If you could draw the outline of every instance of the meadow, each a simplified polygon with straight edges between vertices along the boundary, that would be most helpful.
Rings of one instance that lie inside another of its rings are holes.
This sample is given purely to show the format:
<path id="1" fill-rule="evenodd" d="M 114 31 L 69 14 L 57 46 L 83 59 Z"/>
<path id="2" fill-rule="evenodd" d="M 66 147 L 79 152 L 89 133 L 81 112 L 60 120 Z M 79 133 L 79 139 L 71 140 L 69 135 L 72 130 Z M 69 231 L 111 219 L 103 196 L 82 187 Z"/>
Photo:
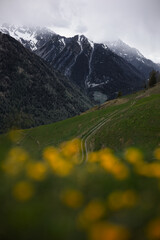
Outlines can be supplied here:
<path id="1" fill-rule="evenodd" d="M 0 239 L 52 239 L 61 240 L 65 239 L 114 240 L 153 240 L 160 239 L 160 129 L 159 125 L 160 115 L 159 95 L 159 86 L 149 90 L 138 93 L 108 102 L 100 106 L 95 107 L 82 115 L 56 123 L 27 130 L 13 130 L 0 136 L 0 203 L 1 207 L 0 222 Z M 87 158 L 82 159 L 82 151 L 86 152 Z"/>

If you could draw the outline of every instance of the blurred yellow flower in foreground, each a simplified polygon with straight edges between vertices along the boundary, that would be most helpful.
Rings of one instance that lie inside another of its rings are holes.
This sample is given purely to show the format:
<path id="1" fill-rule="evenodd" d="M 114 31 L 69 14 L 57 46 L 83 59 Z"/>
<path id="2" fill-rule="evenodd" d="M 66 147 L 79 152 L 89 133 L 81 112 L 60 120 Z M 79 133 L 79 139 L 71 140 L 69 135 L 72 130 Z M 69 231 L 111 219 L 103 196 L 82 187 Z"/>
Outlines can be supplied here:
<path id="1" fill-rule="evenodd" d="M 122 180 L 127 178 L 129 173 L 128 170 L 128 168 L 121 162 L 119 158 L 118 158 L 111 152 L 102 151 L 100 154 L 100 158 L 101 164 L 102 167 L 109 172 L 114 175 L 115 178 Z"/>
<path id="2" fill-rule="evenodd" d="M 139 167 L 137 166 L 136 170 L 138 174 L 148 177 L 151 177 L 160 178 L 160 164 L 158 163 L 144 163 L 144 164 L 139 166 Z"/>
<path id="3" fill-rule="evenodd" d="M 73 155 L 77 155 L 80 151 L 80 147 L 81 143 L 79 139 L 74 139 L 71 141 L 66 142 L 62 144 L 61 143 L 60 149 L 61 147 L 61 152 L 63 155 L 64 156 L 70 158 L 68 157 L 73 157 Z"/>
<path id="4" fill-rule="evenodd" d="M 135 206 L 138 200 L 137 194 L 133 191 L 132 190 L 128 190 L 126 191 L 116 191 L 110 194 L 107 201 L 108 203 L 109 208 L 112 210 L 117 210 L 122 208 L 126 208 Z"/>
<path id="5" fill-rule="evenodd" d="M 97 200 L 94 200 L 89 203 L 88 204 L 80 214 L 78 220 L 79 225 L 84 228 L 88 227 L 91 223 L 95 222 L 100 219 L 100 218 L 104 216 L 105 212 L 105 207 L 103 203 L 101 201 Z"/>
<path id="6" fill-rule="evenodd" d="M 158 160 L 160 160 L 160 148 L 156 148 L 158 149 L 155 149 L 154 154 L 155 158 Z"/>
<path id="7" fill-rule="evenodd" d="M 83 195 L 80 191 L 69 189 L 65 191 L 64 191 L 61 196 L 61 199 L 64 204 L 71 208 L 76 208 L 74 209 L 81 207 L 82 204 L 84 199 Z"/>
<path id="8" fill-rule="evenodd" d="M 100 160 L 99 153 L 97 152 L 92 152 L 88 154 L 88 161 L 92 163 L 99 162 Z"/>
<path id="9" fill-rule="evenodd" d="M 60 153 L 59 153 L 58 149 L 57 149 L 53 147 L 48 147 L 44 149 L 43 154 L 44 159 L 45 159 L 50 163 L 54 162 L 52 161 L 58 161 L 56 160 L 61 159 Z"/>
<path id="10" fill-rule="evenodd" d="M 24 164 L 25 162 L 28 158 L 28 156 L 27 152 L 23 149 L 19 147 L 14 147 L 16 148 L 12 148 L 9 152 L 7 158 L 3 164 L 2 165 L 3 170 L 8 174 L 11 175 L 15 176 L 16 175 L 22 170 L 23 170 Z"/>
<path id="11" fill-rule="evenodd" d="M 22 139 L 24 132 L 21 130 L 12 130 L 7 134 L 9 135 L 9 139 L 13 142 L 18 142 Z"/>
<path id="12" fill-rule="evenodd" d="M 31 178 L 38 181 L 44 180 L 46 176 L 47 170 L 46 164 L 42 162 L 31 162 L 29 163 L 28 163 L 26 167 L 27 175 Z"/>
<path id="13" fill-rule="evenodd" d="M 147 230 L 147 233 L 148 239 L 155 240 L 159 240 L 160 238 L 160 218 L 153 220 L 149 223 Z"/>
<path id="14" fill-rule="evenodd" d="M 34 193 L 34 189 L 31 183 L 30 183 L 26 181 L 23 181 L 19 182 L 14 186 L 13 191 L 13 196 L 14 196 L 16 200 L 20 201 L 24 202 L 22 201 L 26 201 L 28 200 L 32 197 Z"/>
<path id="15" fill-rule="evenodd" d="M 143 155 L 140 150 L 139 150 L 135 148 L 130 148 L 126 150 L 125 153 L 125 157 L 127 161 L 133 164 L 141 164 L 139 163 L 143 162 Z"/>
<path id="16" fill-rule="evenodd" d="M 28 153 L 23 149 L 19 147 L 14 147 L 16 148 L 13 148 L 9 151 L 8 158 L 13 159 L 18 162 L 22 162 L 26 161 L 28 157 Z"/>
<path id="17" fill-rule="evenodd" d="M 45 158 L 51 167 L 54 173 L 58 175 L 59 176 L 63 177 L 68 176 L 71 172 L 73 168 L 73 163 L 69 160 L 71 159 L 65 159 L 63 158 L 58 150 L 52 147 L 49 147 L 45 149 L 43 153 L 44 158 Z"/>
<path id="18" fill-rule="evenodd" d="M 125 240 L 129 239 L 129 231 L 125 228 L 121 226 L 116 225 L 106 222 L 100 222 L 95 224 L 94 224 L 91 228 L 89 232 L 89 239 L 92 240 Z"/>

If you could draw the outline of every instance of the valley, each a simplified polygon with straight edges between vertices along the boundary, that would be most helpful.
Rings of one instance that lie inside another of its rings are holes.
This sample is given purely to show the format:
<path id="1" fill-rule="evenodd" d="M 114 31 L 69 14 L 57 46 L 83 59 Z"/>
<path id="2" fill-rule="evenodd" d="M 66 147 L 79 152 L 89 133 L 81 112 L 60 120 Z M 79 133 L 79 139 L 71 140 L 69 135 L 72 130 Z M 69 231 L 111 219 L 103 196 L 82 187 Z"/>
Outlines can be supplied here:
<path id="1" fill-rule="evenodd" d="M 137 92 L 137 93 L 109 101 L 99 106 L 95 106 L 86 112 L 78 116 L 59 122 L 22 131 L 24 136 L 21 141 L 17 143 L 20 146 L 31 152 L 34 156 L 39 157 L 41 154 L 43 148 L 52 145 L 57 146 L 63 142 L 78 138 L 82 139 L 82 161 L 86 161 L 88 151 L 96 151 L 108 147 L 113 149 L 116 151 L 121 151 L 130 146 L 134 146 L 140 148 L 145 151 L 148 158 L 152 157 L 152 152 L 155 147 L 158 146 L 160 140 L 159 131 L 159 125 L 160 113 L 159 108 L 160 86 L 158 83 L 155 87 L 148 90 Z M 2 149 L 5 143 L 4 136 L 1 137 Z"/>
<path id="2" fill-rule="evenodd" d="M 143 56 L 140 51 L 129 46 L 121 40 L 111 41 L 94 42 L 82 34 L 71 37 L 64 37 L 45 27 L 32 27 L 4 24 L 0 28 L 0 204 L 1 208 L 0 221 L 0 240 L 27 240 L 31 239 L 48 240 L 153 240 L 160 240 L 160 103 L 160 65 Z"/>

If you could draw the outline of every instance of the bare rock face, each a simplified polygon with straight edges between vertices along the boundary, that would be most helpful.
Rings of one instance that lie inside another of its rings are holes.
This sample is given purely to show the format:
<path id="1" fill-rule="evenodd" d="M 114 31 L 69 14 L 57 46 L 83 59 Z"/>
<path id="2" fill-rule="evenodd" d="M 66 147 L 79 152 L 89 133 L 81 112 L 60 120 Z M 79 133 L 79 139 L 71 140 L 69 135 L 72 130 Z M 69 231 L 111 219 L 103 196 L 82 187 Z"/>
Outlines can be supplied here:
<path id="1" fill-rule="evenodd" d="M 67 38 L 56 35 L 52 37 L 53 38 L 35 52 L 35 53 L 44 59 L 54 68 L 58 70 L 70 78 L 70 79 L 87 92 L 91 99 L 93 99 L 98 102 L 103 102 L 109 99 L 115 98 L 117 96 L 118 92 L 122 92 L 123 94 L 127 94 L 132 92 L 143 88 L 145 84 L 144 76 L 133 66 L 128 62 L 114 53 L 104 44 L 95 44 L 87 39 L 85 36 L 76 36 L 72 38 Z"/>

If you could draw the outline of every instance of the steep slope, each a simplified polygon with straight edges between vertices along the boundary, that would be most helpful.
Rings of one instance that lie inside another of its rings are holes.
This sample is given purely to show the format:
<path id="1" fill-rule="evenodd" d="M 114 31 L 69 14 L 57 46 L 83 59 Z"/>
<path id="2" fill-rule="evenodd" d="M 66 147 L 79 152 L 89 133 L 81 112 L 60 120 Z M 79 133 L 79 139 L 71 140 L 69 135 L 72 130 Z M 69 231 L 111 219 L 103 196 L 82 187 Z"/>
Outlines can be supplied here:
<path id="1" fill-rule="evenodd" d="M 17 127 L 26 128 L 61 120 L 78 114 L 84 111 L 90 107 L 90 102 L 87 97 L 83 95 L 79 89 L 65 77 L 55 71 L 53 71 L 45 64 L 43 60 L 23 47 L 19 42 L 7 35 L 0 33 L 0 106 L 0 131 L 2 131 L 12 127 Z"/>
<path id="2" fill-rule="evenodd" d="M 82 88 L 87 92 L 89 96 L 98 102 L 103 102 L 109 99 L 115 98 L 117 96 L 118 92 L 122 92 L 122 94 L 126 94 L 143 88 L 145 83 L 144 78 L 140 72 L 134 67 L 129 63 L 122 58 L 115 54 L 104 44 L 95 44 L 82 35 L 80 36 L 77 35 L 72 38 L 67 38 L 56 35 L 52 37 L 53 38 L 36 51 L 37 55 L 38 55 L 44 59 L 54 68 L 62 72 L 67 76 L 74 82 Z"/>
<path id="3" fill-rule="evenodd" d="M 130 63 L 140 71 L 144 76 L 147 80 L 149 77 L 149 75 L 152 70 L 156 70 L 158 71 L 160 70 L 160 66 L 159 65 L 144 57 L 137 49 L 133 48 L 126 44 L 122 41 L 120 40 L 116 40 L 118 41 L 110 42 L 106 42 L 106 43 L 111 50 L 118 55 L 122 57 Z"/>
<path id="4" fill-rule="evenodd" d="M 55 33 L 50 30 L 46 28 L 36 27 L 18 26 L 6 24 L 2 24 L 4 25 L 0 26 L 0 31 L 5 34 L 7 34 L 14 38 L 22 44 L 23 44 L 23 46 L 32 51 L 34 51 L 43 46 L 46 42 L 50 40 L 53 35 L 55 35 Z"/>

